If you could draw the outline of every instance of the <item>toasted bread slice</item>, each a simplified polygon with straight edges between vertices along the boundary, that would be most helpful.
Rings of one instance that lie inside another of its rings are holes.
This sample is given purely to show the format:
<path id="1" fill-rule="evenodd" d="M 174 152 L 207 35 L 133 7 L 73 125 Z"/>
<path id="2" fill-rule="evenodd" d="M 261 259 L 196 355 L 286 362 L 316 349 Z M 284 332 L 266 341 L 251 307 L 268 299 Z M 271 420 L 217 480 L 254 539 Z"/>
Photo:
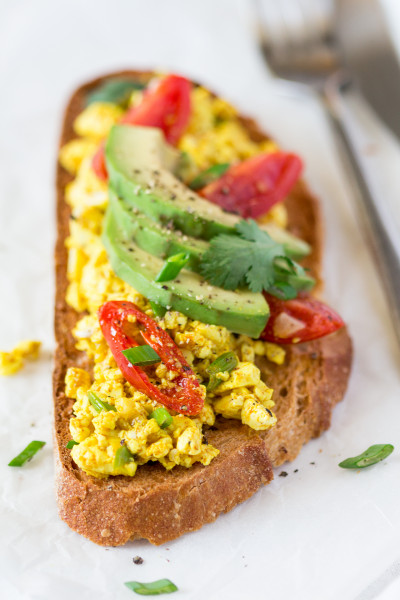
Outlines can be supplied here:
<path id="1" fill-rule="evenodd" d="M 64 242 L 68 234 L 69 210 L 64 198 L 64 188 L 71 178 L 59 165 L 57 171 L 57 212 L 58 234 L 56 249 L 56 292 L 55 329 L 57 345 L 53 380 L 54 394 L 57 497 L 61 517 L 72 529 L 100 545 L 117 546 L 136 538 L 145 538 L 154 544 L 161 544 L 215 520 L 221 512 L 226 512 L 255 493 L 260 486 L 273 480 L 273 467 L 295 458 L 303 444 L 329 427 L 333 407 L 344 395 L 350 371 L 352 353 L 351 342 L 346 329 L 316 341 L 289 347 L 285 365 L 277 366 L 263 359 L 259 364 L 265 381 L 274 388 L 278 425 L 270 431 L 257 433 L 233 420 L 218 419 L 215 426 L 206 431 L 207 441 L 220 450 L 220 455 L 205 467 L 197 463 L 189 469 L 179 466 L 168 472 L 159 463 L 140 466 L 134 478 L 120 476 L 97 480 L 78 469 L 65 446 L 70 437 L 69 424 L 74 400 L 65 396 L 64 380 L 67 368 L 71 366 L 88 367 L 86 356 L 76 350 L 71 331 L 80 316 L 65 303 L 67 284 L 67 252 Z M 313 252 L 307 259 L 307 264 L 319 281 L 322 235 L 318 203 L 301 181 L 286 202 L 289 218 L 289 229 L 313 245 Z M 78 89 L 73 95 L 67 108 L 60 142 L 61 146 L 75 137 L 72 126 L 75 118 L 83 108 L 86 94 L 108 77 L 127 76 L 147 80 L 152 73 L 124 71 L 96 79 Z M 243 118 L 244 124 L 255 140 L 266 138 L 253 121 Z"/>

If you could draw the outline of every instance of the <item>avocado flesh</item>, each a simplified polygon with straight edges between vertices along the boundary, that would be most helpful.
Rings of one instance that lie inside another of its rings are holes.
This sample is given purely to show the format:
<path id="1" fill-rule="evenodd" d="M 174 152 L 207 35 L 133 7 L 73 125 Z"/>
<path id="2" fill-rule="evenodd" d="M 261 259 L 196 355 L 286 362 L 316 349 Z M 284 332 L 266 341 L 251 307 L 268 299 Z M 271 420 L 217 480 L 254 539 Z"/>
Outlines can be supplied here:
<path id="1" fill-rule="evenodd" d="M 108 254 L 111 265 L 116 274 L 148 299 L 165 307 L 174 309 L 192 318 L 207 323 L 223 326 L 235 333 L 247 335 L 257 339 L 263 330 L 269 317 L 269 308 L 262 294 L 257 294 L 246 291 L 229 291 L 210 285 L 198 274 L 183 269 L 174 280 L 166 282 L 155 282 L 155 278 L 164 264 L 163 260 L 148 253 L 127 238 L 123 230 L 117 223 L 110 208 L 108 208 L 105 216 L 102 239 Z"/>
<path id="2" fill-rule="evenodd" d="M 166 143 L 161 130 L 156 128 L 125 126 L 119 125 L 112 128 L 106 146 L 106 158 L 111 187 L 118 196 L 150 219 L 164 226 L 170 226 L 193 238 L 201 238 L 208 240 L 221 233 L 233 234 L 235 225 L 241 220 L 238 216 L 225 212 L 218 206 L 202 198 L 176 178 L 170 170 L 178 164 L 179 158 L 177 151 Z M 307 243 L 274 224 L 260 225 L 276 241 L 283 244 L 289 257 L 297 259 L 308 255 L 311 249 Z"/>
<path id="3" fill-rule="evenodd" d="M 178 230 L 169 229 L 150 219 L 138 212 L 125 201 L 117 197 L 110 187 L 109 192 L 109 206 L 115 221 L 121 229 L 128 240 L 131 240 L 142 249 L 151 254 L 164 259 L 175 254 L 184 253 L 189 255 L 189 260 L 185 268 L 199 273 L 201 257 L 209 247 L 208 242 L 187 236 Z"/>
<path id="4" fill-rule="evenodd" d="M 132 203 L 139 211 L 164 226 L 172 222 L 175 229 L 181 230 L 184 234 L 208 240 L 221 233 L 231 233 L 234 226 L 237 221 L 237 217 L 223 212 L 219 207 L 203 199 L 176 178 L 165 163 L 167 145 L 160 129 L 148 127 L 136 127 L 119 125 L 112 128 L 106 144 L 106 160 L 110 183 L 116 194 Z"/>

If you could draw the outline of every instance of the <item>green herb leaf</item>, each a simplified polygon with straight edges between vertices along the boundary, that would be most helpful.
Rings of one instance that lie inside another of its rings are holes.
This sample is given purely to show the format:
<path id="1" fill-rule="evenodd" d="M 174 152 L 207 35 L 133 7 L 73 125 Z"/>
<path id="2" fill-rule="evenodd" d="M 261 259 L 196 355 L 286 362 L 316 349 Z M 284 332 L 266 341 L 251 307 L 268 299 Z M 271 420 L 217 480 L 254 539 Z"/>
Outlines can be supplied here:
<path id="1" fill-rule="evenodd" d="M 172 424 L 173 420 L 172 417 L 168 411 L 164 408 L 160 407 L 156 409 L 149 415 L 149 419 L 153 418 L 157 421 L 158 425 L 162 428 L 165 428 Z"/>
<path id="2" fill-rule="evenodd" d="M 226 352 L 221 355 L 214 361 L 210 365 L 207 370 L 207 371 L 210 376 L 209 382 L 207 386 L 207 391 L 210 392 L 214 390 L 222 381 L 221 379 L 217 377 L 217 374 L 223 372 L 231 372 L 238 364 L 238 360 L 236 355 L 232 352 Z"/>
<path id="3" fill-rule="evenodd" d="M 303 268 L 285 255 L 285 249 L 283 245 L 276 242 L 252 220 L 242 220 L 235 227 L 238 235 L 221 234 L 213 238 L 210 243 L 210 247 L 203 257 L 201 265 L 201 273 L 212 284 L 229 290 L 233 290 L 243 287 L 247 287 L 253 292 L 269 291 L 282 298 L 294 298 L 298 290 L 309 289 L 316 283 L 312 278 L 307 276 Z"/>
<path id="4" fill-rule="evenodd" d="M 162 318 L 165 314 L 167 311 L 167 309 L 159 304 L 154 302 L 150 301 L 150 305 L 153 312 L 156 317 L 158 317 Z"/>
<path id="5" fill-rule="evenodd" d="M 173 280 L 178 275 L 181 270 L 187 263 L 190 257 L 189 254 L 184 253 L 180 253 L 167 258 L 162 268 L 158 274 L 155 280 L 157 282 L 161 282 Z"/>
<path id="6" fill-rule="evenodd" d="M 376 445 L 371 445 L 368 449 L 358 456 L 349 458 L 339 463 L 339 466 L 343 468 L 354 469 L 358 469 L 367 467 L 375 464 L 381 461 L 391 454 L 394 450 L 394 446 L 390 444 L 378 444 Z"/>
<path id="7" fill-rule="evenodd" d="M 123 355 L 127 358 L 130 363 L 136 366 L 148 366 L 159 362 L 162 360 L 159 356 L 151 346 L 147 345 L 143 345 L 130 348 L 122 351 Z"/>
<path id="8" fill-rule="evenodd" d="M 120 446 L 117 450 L 114 461 L 114 469 L 116 469 L 126 464 L 126 463 L 134 461 L 135 459 L 134 455 L 130 452 L 126 445 Z"/>
<path id="9" fill-rule="evenodd" d="M 91 404 L 95 409 L 98 412 L 103 411 L 101 410 L 108 411 L 116 411 L 116 407 L 112 405 L 105 401 L 101 400 L 101 398 L 95 393 L 89 390 L 88 394 L 88 398 Z"/>
<path id="10" fill-rule="evenodd" d="M 86 106 L 95 102 L 105 102 L 114 103 L 126 108 L 128 104 L 131 95 L 134 90 L 143 90 L 146 86 L 142 82 L 125 79 L 118 79 L 120 78 L 107 81 L 99 86 L 93 91 L 89 93 L 86 99 Z"/>
<path id="11" fill-rule="evenodd" d="M 8 466 L 15 467 L 19 467 L 23 466 L 26 462 L 31 460 L 36 453 L 44 446 L 46 442 L 40 441 L 31 441 L 28 445 L 24 450 L 8 463 Z"/>
<path id="12" fill-rule="evenodd" d="M 193 179 L 189 185 L 190 189 L 196 190 L 200 189 L 219 178 L 227 171 L 230 165 L 229 163 L 220 163 L 213 166 L 201 172 Z"/>
<path id="13" fill-rule="evenodd" d="M 71 440 L 67 442 L 66 447 L 68 449 L 72 449 L 75 445 L 79 445 L 79 443 L 73 440 Z"/>
<path id="14" fill-rule="evenodd" d="M 170 593 L 174 592 L 178 590 L 177 586 L 168 579 L 161 579 L 156 581 L 148 583 L 142 583 L 134 581 L 125 582 L 125 586 L 127 587 L 136 593 L 142 595 L 158 595 L 166 593 Z"/>

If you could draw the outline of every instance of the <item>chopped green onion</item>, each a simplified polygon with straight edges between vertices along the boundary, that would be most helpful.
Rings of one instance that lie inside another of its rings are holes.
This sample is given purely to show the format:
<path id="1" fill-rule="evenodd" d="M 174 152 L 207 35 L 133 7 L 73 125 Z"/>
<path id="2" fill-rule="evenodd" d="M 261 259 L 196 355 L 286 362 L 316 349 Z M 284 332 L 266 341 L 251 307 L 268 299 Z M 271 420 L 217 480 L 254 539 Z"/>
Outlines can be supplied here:
<path id="1" fill-rule="evenodd" d="M 296 297 L 298 291 L 311 289 L 315 284 L 315 279 L 307 275 L 305 269 L 288 257 L 286 256 L 279 256 L 275 258 L 274 263 L 275 280 L 272 285 L 268 287 L 267 291 L 278 298 L 286 300 L 292 299 Z"/>
<path id="2" fill-rule="evenodd" d="M 134 456 L 125 445 L 121 446 L 117 450 L 114 461 L 114 469 L 116 469 L 120 467 L 129 462 L 131 462 L 135 460 Z"/>
<path id="3" fill-rule="evenodd" d="M 187 263 L 190 257 L 188 253 L 180 253 L 175 255 L 168 257 L 160 271 L 157 276 L 155 280 L 157 282 L 161 282 L 173 280 L 178 275 L 181 270 Z"/>
<path id="4" fill-rule="evenodd" d="M 196 190 L 200 189 L 211 183 L 222 176 L 228 169 L 230 165 L 229 163 L 221 163 L 213 166 L 201 172 L 193 179 L 189 185 L 190 189 Z"/>
<path id="5" fill-rule="evenodd" d="M 23 451 L 8 463 L 8 466 L 15 467 L 19 467 L 23 466 L 26 462 L 31 460 L 36 453 L 44 446 L 46 442 L 40 441 L 31 441 L 28 445 Z"/>
<path id="6" fill-rule="evenodd" d="M 79 443 L 73 440 L 71 440 L 67 442 L 66 447 L 68 449 L 72 449 L 75 445 L 79 445 Z"/>
<path id="7" fill-rule="evenodd" d="M 277 282 L 268 288 L 268 292 L 274 296 L 278 298 L 283 300 L 287 300 L 296 298 L 297 294 L 297 290 L 293 287 L 283 282 Z"/>
<path id="8" fill-rule="evenodd" d="M 394 446 L 390 444 L 379 444 L 375 445 L 371 445 L 368 449 L 358 456 L 349 458 L 339 463 L 339 466 L 343 468 L 354 469 L 364 468 L 375 464 L 381 461 L 391 454 L 394 450 Z"/>
<path id="9" fill-rule="evenodd" d="M 99 396 L 90 390 L 88 393 L 88 398 L 91 404 L 95 409 L 98 413 L 99 412 L 103 410 L 106 411 L 116 411 L 116 407 L 112 405 L 105 401 L 101 400 Z"/>
<path id="10" fill-rule="evenodd" d="M 226 352 L 221 355 L 214 361 L 210 365 L 207 370 L 207 371 L 210 376 L 209 382 L 207 386 L 207 391 L 212 391 L 223 381 L 217 377 L 217 374 L 223 372 L 230 372 L 238 365 L 238 361 L 237 357 L 234 352 Z"/>
<path id="11" fill-rule="evenodd" d="M 127 358 L 130 363 L 136 366 L 148 366 L 159 362 L 162 360 L 159 356 L 151 346 L 147 345 L 143 345 L 130 348 L 122 351 L 123 355 Z"/>
<path id="12" fill-rule="evenodd" d="M 167 309 L 159 304 L 154 302 L 150 301 L 150 305 L 153 312 L 156 317 L 158 317 L 162 318 L 165 314 L 167 311 Z"/>
<path id="13" fill-rule="evenodd" d="M 125 586 L 136 593 L 142 595 L 158 595 L 166 593 L 170 593 L 174 592 L 178 590 L 177 586 L 168 579 L 161 579 L 156 581 L 148 583 L 142 583 L 134 581 L 125 582 Z"/>
<path id="14" fill-rule="evenodd" d="M 173 420 L 172 417 L 168 411 L 164 408 L 160 407 L 156 409 L 149 415 L 149 419 L 153 418 L 157 421 L 158 425 L 162 428 L 165 428 L 172 424 Z"/>
<path id="15" fill-rule="evenodd" d="M 125 79 L 113 79 L 102 84 L 89 93 L 86 99 L 86 106 L 95 102 L 103 102 L 114 103 L 126 108 L 128 105 L 131 94 L 134 90 L 141 90 L 145 88 L 145 84 L 138 81 L 134 81 Z"/>

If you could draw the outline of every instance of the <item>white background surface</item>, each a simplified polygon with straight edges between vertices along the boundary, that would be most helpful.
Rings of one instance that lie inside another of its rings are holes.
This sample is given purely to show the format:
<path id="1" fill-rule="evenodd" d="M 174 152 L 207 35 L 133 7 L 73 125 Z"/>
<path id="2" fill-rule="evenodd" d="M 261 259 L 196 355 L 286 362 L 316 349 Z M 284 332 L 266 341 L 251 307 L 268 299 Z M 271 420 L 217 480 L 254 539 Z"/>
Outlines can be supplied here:
<path id="1" fill-rule="evenodd" d="M 0 381 L 1 489 L 0 529 L 1 533 L 0 575 L 1 597 L 10 600 L 126 599 L 136 597 L 122 585 L 125 580 L 149 581 L 167 576 L 179 586 L 176 599 L 231 599 L 362 600 L 399 598 L 400 564 L 400 445 L 399 358 L 379 284 L 353 215 L 351 195 L 321 109 L 314 98 L 300 98 L 268 78 L 256 48 L 249 22 L 248 2 L 227 0 L 173 1 L 24 1 L 0 0 L 0 349 L 8 349 L 25 337 L 43 340 L 45 350 L 39 363 L 31 363 L 20 375 Z M 158 548 L 141 541 L 116 549 L 99 548 L 68 529 L 57 517 L 53 488 L 51 413 L 51 377 L 53 278 L 52 258 L 55 235 L 53 185 L 57 143 L 64 105 L 75 86 L 97 74 L 123 68 L 168 68 L 204 82 L 255 118 L 285 146 L 299 152 L 305 159 L 307 177 L 314 191 L 322 198 L 326 222 L 326 296 L 348 322 L 355 346 L 354 370 L 345 401 L 336 409 L 330 431 L 304 449 L 296 461 L 284 467 L 290 476 L 278 478 L 251 499 L 198 532 Z M 375 443 L 391 442 L 397 447 L 391 458 L 360 473 L 338 469 L 337 463 Z M 46 448 L 21 470 L 7 468 L 6 463 L 33 439 L 47 440 Z M 132 557 L 139 554 L 145 559 L 142 566 L 133 565 Z"/>

